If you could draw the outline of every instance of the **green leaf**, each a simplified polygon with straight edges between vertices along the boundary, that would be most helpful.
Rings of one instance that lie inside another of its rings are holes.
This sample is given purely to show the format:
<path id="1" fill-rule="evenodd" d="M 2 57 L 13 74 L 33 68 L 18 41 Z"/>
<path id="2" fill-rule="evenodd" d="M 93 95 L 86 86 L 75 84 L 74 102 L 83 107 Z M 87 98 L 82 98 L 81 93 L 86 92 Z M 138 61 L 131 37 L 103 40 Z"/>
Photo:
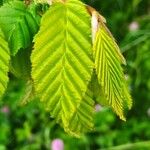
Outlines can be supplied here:
<path id="1" fill-rule="evenodd" d="M 10 49 L 11 49 L 11 54 L 15 55 L 20 48 L 27 48 L 32 43 L 32 39 L 38 29 L 38 24 L 36 21 L 36 20 L 28 10 L 24 3 L 19 1 L 13 1 L 15 2 L 10 2 L 3 5 L 0 9 L 0 24 L 3 31 L 8 41 Z"/>
<path id="2" fill-rule="evenodd" d="M 18 52 L 15 56 L 11 56 L 10 67 L 10 72 L 15 76 L 18 78 L 25 80 L 27 80 L 31 78 L 31 64 L 30 57 L 32 48 L 30 47 L 31 48 L 22 49 L 19 51 Z"/>
<path id="3" fill-rule="evenodd" d="M 36 4 L 41 3 L 46 4 L 49 3 L 47 4 L 52 4 L 52 1 L 54 0 L 34 0 L 35 5 Z"/>
<path id="4" fill-rule="evenodd" d="M 72 118 L 69 122 L 69 126 L 66 131 L 67 132 L 72 135 L 78 137 L 80 137 L 82 134 L 83 133 L 87 132 L 91 130 L 93 130 L 94 126 L 94 119 L 93 121 L 94 115 L 94 105 L 95 103 L 93 99 L 93 86 L 92 81 L 93 81 L 92 79 L 88 86 L 87 90 L 81 102 L 77 107 L 76 109 L 77 109 L 75 113 L 73 114 Z"/>
<path id="5" fill-rule="evenodd" d="M 94 71 L 91 82 L 92 86 L 92 89 L 91 87 L 93 94 L 93 99 L 94 99 L 96 103 L 98 103 L 103 106 L 108 106 L 108 101 L 107 101 L 103 92 L 102 88 L 98 82 L 98 80 L 95 70 Z"/>
<path id="6" fill-rule="evenodd" d="M 9 62 L 10 58 L 8 44 L 5 39 L 3 34 L 1 30 L 0 31 L 0 97 L 2 96 L 7 86 L 8 78 Z"/>
<path id="7" fill-rule="evenodd" d="M 127 108 L 131 108 L 132 102 L 130 95 L 128 91 L 128 88 L 125 82 L 125 78 L 123 72 L 121 64 L 125 62 L 123 57 L 119 51 L 119 49 L 114 39 L 111 34 L 103 23 L 104 22 L 100 22 L 99 28 L 94 45 L 94 50 L 95 64 L 96 72 L 98 79 L 98 81 L 101 87 L 102 92 L 106 99 L 106 105 L 111 106 L 113 109 L 122 120 L 125 120 L 124 113 L 124 108 L 129 107 Z"/>
<path id="8" fill-rule="evenodd" d="M 24 92 L 20 99 L 21 102 L 20 103 L 21 105 L 25 105 L 29 102 L 35 99 L 36 96 L 34 91 L 33 82 L 30 78 L 26 83 Z"/>
<path id="9" fill-rule="evenodd" d="M 85 102 L 83 98 L 87 89 L 87 87 L 91 79 L 93 68 L 92 52 L 91 29 L 91 19 L 83 3 L 77 0 L 69 0 L 64 3 L 54 3 L 43 17 L 41 23 L 41 27 L 39 32 L 34 39 L 35 43 L 33 52 L 31 56 L 32 68 L 32 75 L 35 85 L 35 90 L 38 94 L 40 98 L 45 104 L 47 108 L 50 112 L 52 117 L 56 118 L 56 120 L 62 124 L 66 131 L 70 130 L 77 133 L 82 130 L 76 131 L 70 122 L 70 120 L 75 120 L 82 121 L 80 110 L 84 103 L 88 103 L 89 99 L 88 97 Z M 89 107 L 86 106 L 81 109 L 84 113 L 88 112 Z M 86 123 L 84 126 L 86 127 Z"/>

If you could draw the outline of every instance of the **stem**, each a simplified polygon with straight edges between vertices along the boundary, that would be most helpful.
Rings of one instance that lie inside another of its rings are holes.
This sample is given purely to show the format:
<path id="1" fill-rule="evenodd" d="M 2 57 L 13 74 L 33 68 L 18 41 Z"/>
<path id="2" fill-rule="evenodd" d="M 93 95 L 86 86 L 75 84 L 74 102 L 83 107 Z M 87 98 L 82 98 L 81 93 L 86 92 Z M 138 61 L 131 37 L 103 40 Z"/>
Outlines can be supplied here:
<path id="1" fill-rule="evenodd" d="M 115 146 L 111 148 L 106 148 L 100 150 L 139 150 L 137 149 L 148 150 L 150 147 L 150 141 L 142 141 L 144 142 L 131 143 L 117 146 Z"/>
<path id="2" fill-rule="evenodd" d="M 146 36 L 144 35 L 142 36 L 137 39 L 133 41 L 127 45 L 121 48 L 122 52 L 123 53 L 131 49 L 132 47 L 137 45 L 144 41 L 146 41 L 150 36 Z"/>

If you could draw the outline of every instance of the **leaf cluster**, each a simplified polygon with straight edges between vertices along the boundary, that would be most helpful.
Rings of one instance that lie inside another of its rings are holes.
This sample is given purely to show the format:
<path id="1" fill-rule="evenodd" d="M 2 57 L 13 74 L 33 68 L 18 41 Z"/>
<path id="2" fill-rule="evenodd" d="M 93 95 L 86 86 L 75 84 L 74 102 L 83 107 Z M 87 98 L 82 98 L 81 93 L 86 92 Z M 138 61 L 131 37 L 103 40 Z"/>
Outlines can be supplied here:
<path id="1" fill-rule="evenodd" d="M 8 73 L 9 71 L 19 78 L 23 79 L 28 83 L 26 95 L 30 96 L 36 96 L 40 98 L 41 102 L 45 105 L 45 109 L 49 111 L 51 116 L 63 127 L 65 131 L 74 136 L 78 136 L 87 131 L 93 130 L 94 125 L 93 122 L 94 110 L 95 102 L 105 106 L 111 107 L 118 116 L 123 120 L 125 120 L 124 112 L 126 108 L 130 109 L 132 105 L 132 101 L 128 89 L 122 67 L 125 61 L 117 45 L 115 40 L 108 29 L 105 24 L 105 19 L 96 10 L 91 7 L 86 5 L 79 0 L 60 1 L 52 1 L 53 3 L 46 12 L 42 8 L 39 12 L 39 4 L 31 3 L 27 5 L 23 2 L 19 1 L 14 1 L 2 4 L 4 5 L 0 7 L 0 27 L 1 31 L 0 46 L 0 72 L 0 97 L 4 93 L 8 80 Z M 42 16 L 41 23 L 40 21 L 41 15 Z"/>

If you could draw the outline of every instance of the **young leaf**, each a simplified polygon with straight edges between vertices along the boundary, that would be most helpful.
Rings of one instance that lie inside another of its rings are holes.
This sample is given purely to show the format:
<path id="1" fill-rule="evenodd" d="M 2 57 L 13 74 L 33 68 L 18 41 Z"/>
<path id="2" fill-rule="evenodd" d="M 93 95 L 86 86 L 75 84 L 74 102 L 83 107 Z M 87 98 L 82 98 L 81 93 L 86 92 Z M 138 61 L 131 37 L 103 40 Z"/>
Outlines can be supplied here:
<path id="1" fill-rule="evenodd" d="M 40 3 L 47 4 L 51 5 L 53 0 L 34 0 L 34 3 Z"/>
<path id="2" fill-rule="evenodd" d="M 11 56 L 10 67 L 10 72 L 15 76 L 18 78 L 25 80 L 29 80 L 31 77 L 31 64 L 30 57 L 32 48 L 31 47 L 29 48 L 23 49 L 19 51 L 18 52 L 15 56 Z"/>
<path id="3" fill-rule="evenodd" d="M 34 90 L 33 83 L 31 79 L 29 79 L 26 83 L 24 93 L 21 97 L 20 100 L 21 102 L 20 103 L 21 105 L 25 105 L 29 102 L 35 99 L 36 95 L 35 96 Z"/>
<path id="4" fill-rule="evenodd" d="M 35 85 L 35 89 L 41 99 L 46 105 L 50 112 L 52 116 L 56 118 L 57 122 L 61 122 L 65 130 L 74 130 L 73 132 L 77 131 L 70 126 L 70 120 L 77 120 L 78 117 L 80 122 L 83 117 L 82 117 L 79 109 L 82 104 L 87 102 L 83 102 L 83 98 L 92 75 L 93 68 L 92 51 L 92 47 L 90 17 L 84 5 L 80 1 L 76 0 L 69 0 L 64 3 L 54 3 L 43 17 L 41 23 L 41 27 L 39 32 L 34 39 L 35 43 L 33 52 L 31 56 L 32 68 L 32 75 Z M 88 110 L 88 107 L 82 110 L 85 114 Z"/>
<path id="5" fill-rule="evenodd" d="M 94 124 L 93 117 L 94 119 L 94 103 L 95 103 L 93 99 L 93 92 L 92 79 L 88 86 L 87 90 L 81 102 L 77 107 L 77 109 L 73 115 L 72 119 L 69 122 L 69 126 L 67 130 L 65 131 L 72 135 L 77 136 L 75 137 L 80 137 L 82 134 L 83 133 L 87 132 L 91 130 L 93 130 Z"/>
<path id="6" fill-rule="evenodd" d="M 7 43 L 1 30 L 0 31 L 0 97 L 2 96 L 6 88 L 8 80 L 8 76 L 9 64 L 10 57 L 9 52 L 8 43 Z"/>
<path id="7" fill-rule="evenodd" d="M 1 7 L 0 8 L 0 24 L 3 31 L 7 39 L 11 50 L 11 54 L 14 55 L 15 55 L 20 48 L 26 48 L 32 43 L 32 39 L 38 29 L 38 25 L 35 18 L 32 15 L 27 9 L 23 2 L 18 1 L 14 1 L 5 4 Z"/>
<path id="8" fill-rule="evenodd" d="M 103 106 L 109 106 L 109 104 L 105 97 L 104 93 L 103 92 L 102 88 L 98 82 L 98 80 L 95 70 L 94 71 L 91 82 L 92 86 L 92 89 L 91 87 L 93 94 L 93 99 L 94 99 L 96 103 L 98 103 Z"/>
<path id="9" fill-rule="evenodd" d="M 122 120 L 125 120 L 123 109 L 125 108 L 127 103 L 128 108 L 131 108 L 132 102 L 130 95 L 128 91 L 128 88 L 125 83 L 125 79 L 121 65 L 121 63 L 125 63 L 123 57 L 119 51 L 119 49 L 114 39 L 102 21 L 100 21 L 99 26 L 99 30 L 98 30 L 94 45 L 94 53 L 95 61 L 96 73 L 98 77 L 98 81 L 102 89 L 101 89 L 107 101 L 106 104 L 107 105 L 111 106 L 113 109 L 119 116 Z"/>

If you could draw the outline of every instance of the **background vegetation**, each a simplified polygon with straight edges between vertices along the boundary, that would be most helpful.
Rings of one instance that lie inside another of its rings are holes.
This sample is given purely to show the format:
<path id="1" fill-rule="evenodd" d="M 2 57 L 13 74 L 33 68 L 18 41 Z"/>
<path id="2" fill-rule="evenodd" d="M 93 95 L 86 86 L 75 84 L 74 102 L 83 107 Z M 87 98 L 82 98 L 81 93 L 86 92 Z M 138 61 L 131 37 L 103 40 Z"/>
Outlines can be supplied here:
<path id="1" fill-rule="evenodd" d="M 67 150 L 94 150 L 111 148 L 118 145 L 129 144 L 125 146 L 117 148 L 121 150 L 130 147 L 131 150 L 135 149 L 138 150 L 148 150 L 150 146 L 150 143 L 140 143 L 132 147 L 129 143 L 141 142 L 150 140 L 150 63 L 150 0 L 134 0 L 130 1 L 124 0 L 85 0 L 86 3 L 91 5 L 95 8 L 100 11 L 103 16 L 107 19 L 107 25 L 117 40 L 123 53 L 127 60 L 127 66 L 125 69 L 126 77 L 129 83 L 134 103 L 131 111 L 127 113 L 127 122 L 123 122 L 112 112 L 108 109 L 96 105 L 95 127 L 95 131 L 86 135 L 80 139 L 76 139 L 68 136 L 49 116 L 49 114 L 44 111 L 43 106 L 34 100 L 27 104 L 22 106 L 22 96 L 25 91 L 25 85 L 24 81 L 18 81 L 15 77 L 10 74 L 11 79 L 6 94 L 0 102 L 0 150 L 7 150 L 5 149 L 14 150 L 50 150 L 48 149 L 57 150 Z"/>

